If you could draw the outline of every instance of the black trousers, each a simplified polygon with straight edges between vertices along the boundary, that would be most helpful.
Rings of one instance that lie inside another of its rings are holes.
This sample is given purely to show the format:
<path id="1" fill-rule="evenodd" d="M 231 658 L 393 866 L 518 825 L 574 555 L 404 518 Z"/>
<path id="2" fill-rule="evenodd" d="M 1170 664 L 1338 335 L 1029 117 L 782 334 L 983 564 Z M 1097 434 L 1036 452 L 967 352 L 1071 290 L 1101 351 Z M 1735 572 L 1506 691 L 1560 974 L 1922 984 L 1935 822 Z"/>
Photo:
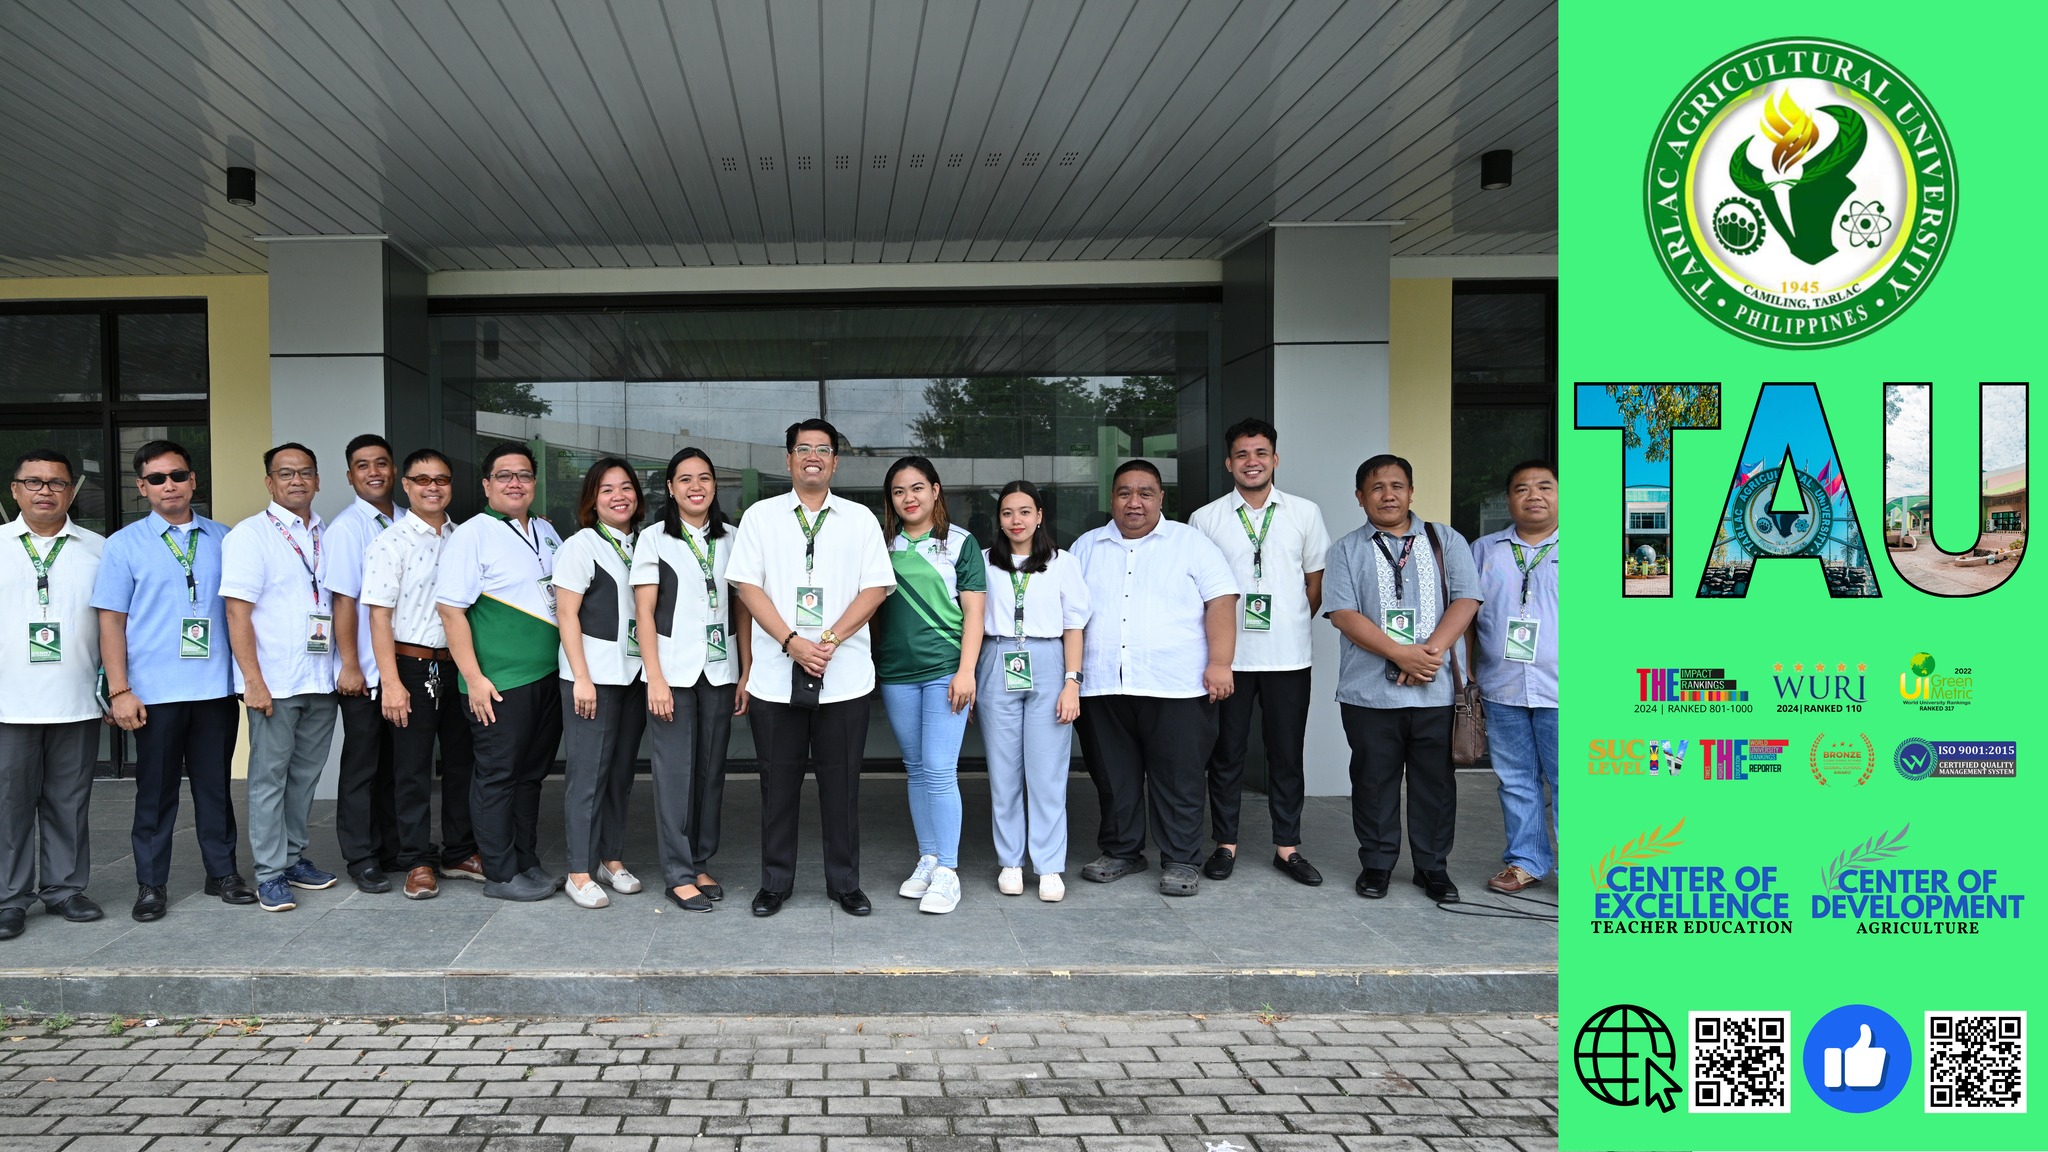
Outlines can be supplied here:
<path id="1" fill-rule="evenodd" d="M 1305 784 L 1303 758 L 1305 731 L 1310 705 L 1311 669 L 1294 670 L 1234 673 L 1235 692 L 1217 705 L 1217 739 L 1207 765 L 1212 837 L 1218 844 L 1238 844 L 1244 763 L 1249 741 L 1254 701 L 1260 701 L 1261 727 L 1267 761 L 1267 792 L 1274 845 L 1298 846 Z"/>
<path id="2" fill-rule="evenodd" d="M 693 686 L 673 688 L 674 716 L 668 722 L 649 716 L 651 771 L 656 813 L 657 836 L 665 883 L 671 888 L 695 883 L 697 873 L 706 869 L 719 844 L 727 752 L 737 685 L 712 686 L 701 674 Z"/>
<path id="3" fill-rule="evenodd" d="M 1407 828 L 1411 861 L 1419 870 L 1445 870 L 1454 840 L 1457 796 L 1451 750 L 1453 707 L 1376 709 L 1341 703 L 1342 722 L 1352 754 L 1350 765 L 1353 821 L 1362 868 L 1393 869 L 1401 853 L 1400 812 L 1404 774 L 1407 797 Z"/>
<path id="4" fill-rule="evenodd" d="M 749 711 L 760 767 L 762 795 L 762 890 L 786 893 L 793 889 L 797 851 L 801 790 L 808 760 L 815 768 L 818 785 L 826 883 L 829 890 L 845 894 L 860 889 L 858 807 L 860 774 L 869 719 L 868 697 L 825 704 L 813 710 L 752 698 Z"/>
<path id="5" fill-rule="evenodd" d="M 498 691 L 502 699 L 494 704 L 495 721 L 487 726 L 471 716 L 474 756 L 470 813 L 487 880 L 503 882 L 540 864 L 536 848 L 541 787 L 562 739 L 562 723 L 558 679 L 546 675 L 532 683 Z"/>
<path id="6" fill-rule="evenodd" d="M 342 734 L 336 801 L 336 833 L 339 850 L 350 874 L 368 867 L 394 864 L 399 854 L 393 779 L 394 749 L 391 726 L 384 721 L 377 694 L 339 697 L 339 718 Z"/>
<path id="7" fill-rule="evenodd" d="M 180 780 L 189 780 L 195 811 L 195 830 L 207 876 L 218 877 L 235 873 L 238 831 L 229 788 L 230 768 L 238 733 L 238 701 L 231 696 L 211 700 L 147 704 L 145 725 L 136 731 L 136 803 L 132 827 L 132 842 L 138 885 L 167 885 L 180 800 Z"/>
<path id="8" fill-rule="evenodd" d="M 395 820 L 398 833 L 397 863 L 401 871 L 424 865 L 457 865 L 478 851 L 470 814 L 474 753 L 467 699 L 458 689 L 457 670 L 452 661 L 440 661 L 438 700 L 425 689 L 433 661 L 400 655 L 396 658 L 401 682 L 411 696 L 407 726 L 393 729 Z M 432 798 L 438 739 L 442 833 L 438 854 L 432 838 Z"/>
<path id="9" fill-rule="evenodd" d="M 1125 860 L 1143 857 L 1149 808 L 1151 834 L 1163 864 L 1197 865 L 1201 858 L 1205 759 L 1217 739 L 1217 708 L 1205 698 L 1164 698 L 1112 695 L 1083 698 L 1078 722 L 1081 745 L 1090 776 L 1097 788 L 1102 813 L 1097 845 L 1103 854 Z"/>

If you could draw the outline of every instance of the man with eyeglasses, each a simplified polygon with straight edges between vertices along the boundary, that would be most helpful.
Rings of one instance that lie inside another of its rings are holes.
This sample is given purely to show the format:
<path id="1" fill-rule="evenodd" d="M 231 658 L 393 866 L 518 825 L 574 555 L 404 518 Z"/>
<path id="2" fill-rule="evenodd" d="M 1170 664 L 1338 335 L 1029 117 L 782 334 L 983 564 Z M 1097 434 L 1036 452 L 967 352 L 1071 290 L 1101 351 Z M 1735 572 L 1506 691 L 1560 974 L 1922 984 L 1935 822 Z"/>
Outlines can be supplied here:
<path id="1" fill-rule="evenodd" d="M 481 468 L 487 510 L 456 528 L 442 548 L 435 590 L 438 611 L 472 721 L 474 756 L 470 813 L 485 876 L 484 896 L 527 903 L 549 898 L 563 883 L 541 867 L 536 848 L 540 790 L 563 733 L 556 662 L 560 643 L 553 582 L 554 558 L 562 540 L 547 522 L 529 515 L 537 480 L 534 460 L 523 444 L 499 443 L 485 455 Z"/>
<path id="2" fill-rule="evenodd" d="M 273 500 L 264 510 L 238 523 L 223 542 L 222 586 L 236 666 L 236 685 L 245 706 L 251 742 L 247 772 L 250 840 L 255 863 L 259 904 L 265 911 L 284 912 L 297 907 L 291 889 L 322 890 L 337 884 L 337 877 L 317 867 L 306 855 L 310 809 L 331 745 L 336 716 L 333 601 L 328 581 L 325 524 L 311 508 L 319 487 L 317 462 L 310 448 L 289 441 L 264 454 L 265 484 Z"/>
<path id="3" fill-rule="evenodd" d="M 830 492 L 841 438 L 832 424 L 809 418 L 785 429 L 792 492 L 758 501 L 747 510 L 738 529 L 725 577 L 752 617 L 754 658 L 747 686 L 763 791 L 762 880 L 750 910 L 762 917 L 776 914 L 794 886 L 801 790 L 807 760 L 816 765 L 828 896 L 850 915 L 867 916 L 873 907 L 859 884 L 858 788 L 875 677 L 868 623 L 897 581 L 879 523 L 868 508 Z"/>
<path id="4" fill-rule="evenodd" d="M 49 449 L 33 449 L 15 461 L 9 493 L 21 515 L 0 529 L 20 545 L 0 545 L 0 654 L 7 689 L 0 693 L 0 941 L 21 935 L 29 906 L 39 899 L 50 914 L 74 923 L 101 920 L 104 911 L 85 893 L 90 871 L 88 813 L 101 710 L 95 696 L 99 623 L 89 600 L 106 539 L 74 524 L 67 515 L 76 491 L 76 474 L 67 456 Z"/>
<path id="5" fill-rule="evenodd" d="M 407 457 L 400 471 L 411 512 L 371 542 L 365 558 L 360 600 L 368 608 L 373 649 L 380 674 L 380 709 L 393 734 L 398 867 L 404 872 L 403 895 L 412 900 L 438 896 L 437 872 L 481 882 L 485 879 L 469 812 L 474 755 L 468 701 L 461 691 L 435 598 L 439 558 L 455 526 L 446 509 L 452 500 L 453 470 L 443 454 L 424 448 Z M 437 737 L 441 754 L 441 840 L 438 856 L 431 840 L 431 801 Z"/>
<path id="6" fill-rule="evenodd" d="M 237 825 L 229 789 L 230 767 L 238 732 L 225 606 L 220 594 L 222 549 L 228 528 L 193 511 L 192 503 L 198 482 L 188 450 L 172 441 L 156 440 L 141 445 L 132 458 L 138 494 L 148 502 L 151 512 L 108 538 L 91 600 L 99 615 L 100 649 L 112 722 L 134 735 L 136 794 L 131 840 L 139 891 L 131 916 L 142 923 L 161 919 L 168 909 L 167 886 L 183 778 L 190 781 L 196 833 L 206 874 L 204 893 L 234 905 L 256 904 L 257 895 L 237 872 Z"/>
<path id="7" fill-rule="evenodd" d="M 342 736 L 335 814 L 337 843 L 349 875 L 360 891 L 374 895 L 391 891 L 391 882 L 384 872 L 397 864 L 398 848 L 393 793 L 393 734 L 385 723 L 378 699 L 380 672 L 371 641 L 368 606 L 360 603 L 365 554 L 372 540 L 407 515 L 393 500 L 397 472 L 389 443 L 380 435 L 363 433 L 350 441 L 345 452 L 348 480 L 357 498 L 327 525 L 324 542 L 327 555 L 327 581 L 334 598 L 337 675 Z"/>

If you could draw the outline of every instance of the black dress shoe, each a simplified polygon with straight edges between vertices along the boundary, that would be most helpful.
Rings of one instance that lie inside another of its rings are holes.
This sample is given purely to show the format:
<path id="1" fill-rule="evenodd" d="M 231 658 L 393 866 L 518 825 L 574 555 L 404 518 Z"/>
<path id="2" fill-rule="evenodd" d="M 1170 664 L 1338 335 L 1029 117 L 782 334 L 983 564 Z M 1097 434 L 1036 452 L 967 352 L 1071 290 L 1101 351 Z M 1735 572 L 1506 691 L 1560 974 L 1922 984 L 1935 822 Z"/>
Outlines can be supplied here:
<path id="1" fill-rule="evenodd" d="M 1274 867 L 1302 885 L 1318 886 L 1323 883 L 1323 878 L 1319 871 L 1307 861 L 1304 855 L 1298 851 L 1293 856 L 1283 859 L 1276 854 L 1273 859 Z"/>
<path id="2" fill-rule="evenodd" d="M 392 885 L 387 875 L 376 867 L 369 867 L 349 873 L 359 890 L 367 894 L 381 894 L 391 892 Z"/>
<path id="3" fill-rule="evenodd" d="M 789 892 L 776 892 L 763 889 L 756 892 L 751 905 L 752 915 L 759 917 L 768 917 L 776 914 L 788 898 Z"/>
<path id="4" fill-rule="evenodd" d="M 1416 886 L 1424 888 L 1429 899 L 1438 903 L 1458 903 L 1461 899 L 1460 893 L 1447 872 L 1443 870 L 1419 870 L 1414 871 L 1413 882 Z"/>
<path id="5" fill-rule="evenodd" d="M 150 922 L 163 918 L 167 911 L 167 895 L 165 887 L 160 885 L 141 885 L 138 889 L 138 895 L 131 913 L 133 919 L 139 922 Z"/>
<path id="6" fill-rule="evenodd" d="M 205 881 L 204 893 L 209 896 L 216 896 L 229 905 L 246 905 L 256 903 L 258 898 L 256 893 L 239 874 L 231 873 L 221 877 L 210 877 Z"/>
<path id="7" fill-rule="evenodd" d="M 715 882 L 699 883 L 698 887 L 701 893 L 713 901 L 722 901 L 724 897 L 722 886 Z"/>
<path id="8" fill-rule="evenodd" d="M 702 891 L 701 886 L 698 894 L 688 897 L 678 896 L 673 887 L 664 887 L 663 892 L 672 903 L 685 911 L 707 913 L 714 911 L 714 904 Z"/>
<path id="9" fill-rule="evenodd" d="M 1355 889 L 1359 896 L 1371 899 L 1380 899 L 1387 895 L 1391 879 L 1391 869 L 1365 868 L 1355 883 Z"/>
<path id="10" fill-rule="evenodd" d="M 98 904 L 83 893 L 79 893 L 47 907 L 49 913 L 62 916 L 66 920 L 73 923 L 83 923 L 103 919 L 104 911 Z"/>
<path id="11" fill-rule="evenodd" d="M 25 911 L 18 908 L 0 909 L 0 940 L 12 939 L 21 935 L 25 928 Z"/>
<path id="12" fill-rule="evenodd" d="M 863 917 L 872 914 L 872 903 L 862 890 L 856 889 L 850 892 L 841 893 L 828 889 L 828 897 L 838 903 L 844 911 L 850 915 Z"/>
<path id="13" fill-rule="evenodd" d="M 1203 875 L 1212 880 L 1224 880 L 1230 878 L 1234 870 L 1235 858 L 1234 850 L 1219 846 L 1206 861 L 1202 869 Z"/>

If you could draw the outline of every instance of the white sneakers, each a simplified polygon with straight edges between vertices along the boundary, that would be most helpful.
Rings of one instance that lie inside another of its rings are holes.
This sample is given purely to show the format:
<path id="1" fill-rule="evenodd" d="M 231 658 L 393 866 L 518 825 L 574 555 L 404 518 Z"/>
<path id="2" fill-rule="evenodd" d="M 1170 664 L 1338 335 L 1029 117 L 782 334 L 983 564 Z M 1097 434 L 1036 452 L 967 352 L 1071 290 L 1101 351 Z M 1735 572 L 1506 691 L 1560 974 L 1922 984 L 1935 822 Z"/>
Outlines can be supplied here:
<path id="1" fill-rule="evenodd" d="M 956 870 L 937 865 L 931 872 L 928 886 L 920 901 L 920 911 L 924 913 L 943 914 L 951 912 L 958 906 L 961 896 L 961 885 Z"/>
<path id="2" fill-rule="evenodd" d="M 566 883 L 566 890 L 572 901 L 580 907 L 588 909 L 601 909 L 607 907 L 611 901 L 594 880 L 580 885 L 571 880 Z"/>
<path id="3" fill-rule="evenodd" d="M 1058 902 L 1064 899 L 1065 890 L 1061 874 L 1041 874 L 1039 880 L 1039 898 L 1045 902 Z"/>
<path id="4" fill-rule="evenodd" d="M 612 871 L 600 863 L 593 875 L 595 881 L 605 884 L 622 894 L 633 894 L 642 891 L 642 884 L 636 877 L 622 866 L 617 872 Z"/>
<path id="5" fill-rule="evenodd" d="M 917 899 L 924 897 L 929 889 L 938 862 L 936 856 L 924 855 L 919 858 L 915 869 L 911 875 L 899 888 L 899 895 L 904 898 Z"/>
<path id="6" fill-rule="evenodd" d="M 1021 867 L 1005 867 L 1000 870 L 998 881 L 998 889 L 1002 894 L 1012 896 L 1021 895 L 1024 889 L 1023 874 Z"/>

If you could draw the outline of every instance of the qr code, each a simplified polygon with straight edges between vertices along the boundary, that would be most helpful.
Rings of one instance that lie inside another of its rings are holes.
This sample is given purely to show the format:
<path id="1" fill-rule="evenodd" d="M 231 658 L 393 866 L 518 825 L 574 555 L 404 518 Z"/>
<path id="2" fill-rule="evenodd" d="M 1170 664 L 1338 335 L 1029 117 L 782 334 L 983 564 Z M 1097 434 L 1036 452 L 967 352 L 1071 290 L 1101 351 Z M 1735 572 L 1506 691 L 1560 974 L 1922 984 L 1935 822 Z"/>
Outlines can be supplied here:
<path id="1" fill-rule="evenodd" d="M 1780 1113 L 1789 1111 L 1789 1012 L 1694 1012 L 1689 1014 L 1690 1032 L 1689 1054 L 1690 1078 L 1689 1111 L 1697 1113 Z"/>
<path id="2" fill-rule="evenodd" d="M 2025 1090 L 2026 1012 L 1930 1012 L 1926 1014 L 1925 1054 L 1926 1111 L 1932 1113 L 2026 1113 Z"/>

